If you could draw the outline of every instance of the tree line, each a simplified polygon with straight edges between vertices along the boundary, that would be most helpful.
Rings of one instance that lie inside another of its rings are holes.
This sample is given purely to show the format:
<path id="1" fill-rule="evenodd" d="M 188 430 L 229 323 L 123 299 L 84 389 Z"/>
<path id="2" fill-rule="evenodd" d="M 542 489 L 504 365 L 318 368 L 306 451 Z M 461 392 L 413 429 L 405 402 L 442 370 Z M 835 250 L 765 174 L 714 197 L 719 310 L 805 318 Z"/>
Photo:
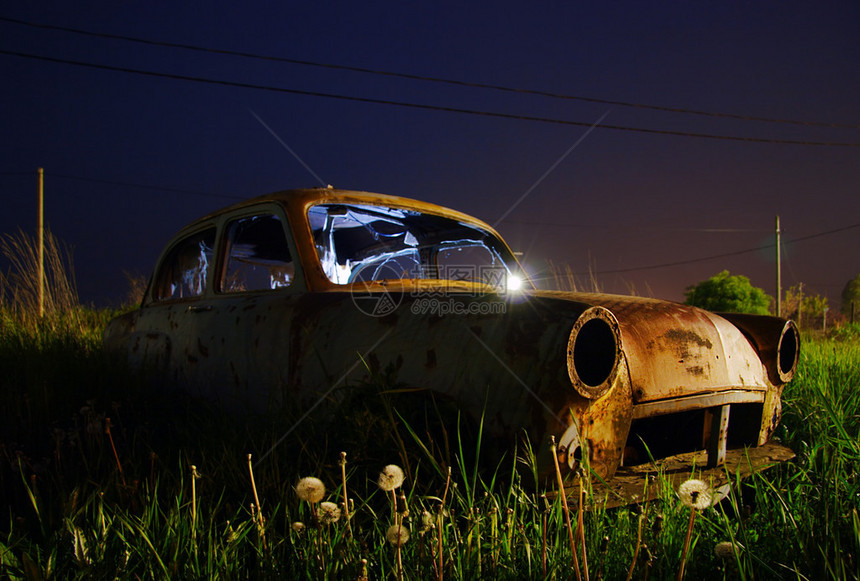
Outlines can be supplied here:
<path id="1" fill-rule="evenodd" d="M 804 292 L 802 284 L 793 286 L 786 290 L 782 306 L 782 313 L 774 313 L 774 299 L 761 288 L 753 286 L 748 277 L 741 275 L 733 275 L 726 269 L 719 273 L 695 285 L 688 286 L 685 292 L 685 303 L 712 311 L 745 313 L 766 315 L 776 314 L 800 321 L 812 322 L 827 316 L 829 310 L 828 299 L 816 293 Z M 841 294 L 841 313 L 851 324 L 855 322 L 856 312 L 860 307 L 860 274 L 847 282 Z"/>

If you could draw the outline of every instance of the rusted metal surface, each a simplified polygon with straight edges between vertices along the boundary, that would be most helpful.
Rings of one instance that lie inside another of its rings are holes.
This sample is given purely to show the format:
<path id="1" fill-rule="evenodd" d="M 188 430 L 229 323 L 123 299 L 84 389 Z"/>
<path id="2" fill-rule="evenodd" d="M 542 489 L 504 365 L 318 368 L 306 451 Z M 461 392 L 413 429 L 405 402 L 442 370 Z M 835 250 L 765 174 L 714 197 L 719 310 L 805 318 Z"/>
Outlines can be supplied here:
<path id="1" fill-rule="evenodd" d="M 763 446 L 729 450 L 723 465 L 711 468 L 706 467 L 707 458 L 704 452 L 688 453 L 665 458 L 658 464 L 645 464 L 640 466 L 619 468 L 612 480 L 606 483 L 594 478 L 585 486 L 591 489 L 589 504 L 592 508 L 599 505 L 608 508 L 644 502 L 661 498 L 667 493 L 666 486 L 675 491 L 681 483 L 692 478 L 700 479 L 707 483 L 713 491 L 718 491 L 735 482 L 794 458 L 795 454 L 791 449 L 777 442 L 769 442 Z M 578 503 L 580 479 L 571 479 L 564 487 L 570 502 Z"/>
<path id="2" fill-rule="evenodd" d="M 732 419 L 753 423 L 751 444 L 765 445 L 779 419 L 781 386 L 794 374 L 799 346 L 793 323 L 766 317 L 726 318 L 695 308 L 657 300 L 613 295 L 537 291 L 501 292 L 487 284 L 458 280 L 409 278 L 335 283 L 332 279 L 334 268 L 350 269 L 350 262 L 324 265 L 319 237 L 310 224 L 309 207 L 392 207 L 402 214 L 436 216 L 486 234 L 512 271 L 520 272 L 509 249 L 490 226 L 464 214 L 404 198 L 319 188 L 274 194 L 235 205 L 190 224 L 174 238 L 156 268 L 156 279 L 167 271 L 172 249 L 202 233 L 220 232 L 193 273 L 200 296 L 164 299 L 159 281 L 151 282 L 142 309 L 114 320 L 106 332 L 105 345 L 123 350 L 134 364 L 158 366 L 187 389 L 224 400 L 237 409 L 259 410 L 282 406 L 311 406 L 324 399 L 336 398 L 340 388 L 379 372 L 401 385 L 425 389 L 455 402 L 474 417 L 484 417 L 486 431 L 500 435 L 526 429 L 536 449 L 548 449 L 551 435 L 558 440 L 559 461 L 571 470 L 584 461 L 602 478 L 610 479 L 626 458 L 633 421 L 709 409 L 695 439 L 715 466 L 737 452 L 726 447 Z M 288 287 L 247 292 L 225 292 L 226 258 L 222 255 L 231 242 L 224 232 L 231 220 L 241 218 L 248 223 L 262 213 L 285 226 L 284 252 L 290 255 Z M 398 236 L 408 252 L 411 233 L 391 232 L 395 221 L 380 214 L 388 229 L 371 232 L 377 237 Z M 730 415 L 729 409 L 736 406 L 756 406 L 754 414 Z M 354 233 L 375 227 L 357 217 Z M 429 305 L 447 305 L 448 312 L 425 308 Z M 388 263 L 384 255 L 375 270 Z"/>
<path id="3" fill-rule="evenodd" d="M 729 390 L 715 393 L 705 393 L 681 398 L 642 403 L 635 406 L 633 414 L 634 418 L 643 418 L 661 415 L 665 415 L 685 410 L 705 409 L 724 406 L 729 404 L 750 403 L 762 403 L 765 399 L 765 393 L 756 391 Z"/>
<path id="4" fill-rule="evenodd" d="M 724 464 L 727 451 L 728 425 L 731 406 L 728 404 L 724 404 L 717 407 L 708 408 L 705 413 L 705 417 L 703 439 L 707 454 L 707 467 L 713 468 Z"/>

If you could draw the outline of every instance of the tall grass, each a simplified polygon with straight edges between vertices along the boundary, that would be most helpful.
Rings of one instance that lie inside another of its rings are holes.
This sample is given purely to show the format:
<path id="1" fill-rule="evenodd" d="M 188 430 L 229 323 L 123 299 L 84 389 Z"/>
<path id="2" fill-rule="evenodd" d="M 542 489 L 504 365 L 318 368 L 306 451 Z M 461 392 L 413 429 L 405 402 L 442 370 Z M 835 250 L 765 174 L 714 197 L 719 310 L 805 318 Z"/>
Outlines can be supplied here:
<path id="1" fill-rule="evenodd" d="M 0 523 L 0 575 L 10 578 L 127 577 L 166 578 L 471 578 L 522 579 L 575 578 L 574 549 L 582 578 L 672 578 L 679 572 L 691 512 L 663 482 L 661 499 L 644 506 L 586 510 L 578 524 L 576 504 L 571 506 L 570 530 L 555 488 L 535 489 L 532 456 L 550 451 L 530 449 L 526 439 L 501 458 L 488 462 L 479 438 L 459 438 L 454 423 L 448 424 L 451 462 L 413 420 L 400 417 L 396 392 L 383 382 L 355 386 L 362 396 L 348 399 L 352 417 L 367 423 L 382 444 L 376 449 L 320 414 L 252 468 L 258 494 L 252 488 L 247 455 L 259 458 L 281 438 L 287 418 L 241 420 L 201 401 L 178 397 L 149 378 L 133 376 L 101 352 L 95 339 L 108 314 L 90 313 L 87 332 L 28 340 L 25 332 L 4 327 L 0 341 L 4 378 L 0 458 L 0 492 L 6 517 Z M 685 570 L 685 578 L 859 578 L 860 534 L 858 467 L 860 348 L 859 343 L 824 340 L 805 344 L 797 379 L 786 389 L 780 438 L 798 452 L 797 459 L 738 483 L 725 501 L 696 515 Z M 294 488 L 300 477 L 316 475 L 327 489 L 323 502 L 342 503 L 348 486 L 350 522 L 321 517 L 320 505 L 301 501 Z M 383 465 L 408 462 L 407 477 L 394 495 L 378 488 L 377 477 Z M 409 540 L 390 542 L 394 525 L 409 531 Z"/>
<path id="2" fill-rule="evenodd" d="M 76 285 L 73 274 L 72 253 L 46 228 L 44 232 L 44 248 L 42 293 L 42 304 L 45 317 L 40 316 L 39 306 L 40 302 L 39 245 L 37 238 L 19 229 L 16 233 L 0 235 L 0 253 L 9 265 L 8 272 L 0 275 L 0 325 L 31 330 L 48 327 L 54 330 L 64 330 L 70 328 L 69 322 L 75 320 L 80 310 Z M 77 325 L 81 330 L 87 325 Z"/>

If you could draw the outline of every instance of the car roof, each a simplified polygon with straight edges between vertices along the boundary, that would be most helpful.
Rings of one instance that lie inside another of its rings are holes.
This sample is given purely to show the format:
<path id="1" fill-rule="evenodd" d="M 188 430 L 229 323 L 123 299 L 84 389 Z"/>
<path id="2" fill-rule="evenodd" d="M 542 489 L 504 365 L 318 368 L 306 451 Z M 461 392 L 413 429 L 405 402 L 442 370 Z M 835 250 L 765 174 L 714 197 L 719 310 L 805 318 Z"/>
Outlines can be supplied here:
<path id="1" fill-rule="evenodd" d="M 270 193 L 255 197 L 221 208 L 195 220 L 181 229 L 181 231 L 194 228 L 199 224 L 216 218 L 224 214 L 268 202 L 280 203 L 289 208 L 292 214 L 306 213 L 308 208 L 314 205 L 326 203 L 366 204 L 406 209 L 445 217 L 477 226 L 492 233 L 501 238 L 492 226 L 470 215 L 438 205 L 409 198 L 363 191 L 344 190 L 327 187 L 286 190 Z"/>

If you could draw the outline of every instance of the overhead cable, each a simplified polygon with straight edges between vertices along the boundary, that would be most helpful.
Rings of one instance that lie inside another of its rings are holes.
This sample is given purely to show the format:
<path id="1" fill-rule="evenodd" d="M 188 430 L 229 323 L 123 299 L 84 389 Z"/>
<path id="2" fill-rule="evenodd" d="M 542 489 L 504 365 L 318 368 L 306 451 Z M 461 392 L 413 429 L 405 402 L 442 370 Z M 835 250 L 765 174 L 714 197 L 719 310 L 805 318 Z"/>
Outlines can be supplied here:
<path id="1" fill-rule="evenodd" d="M 593 123 L 543 117 L 531 116 L 425 104 L 314 91 L 278 87 L 145 70 L 127 67 L 122 67 L 0 49 L 0 54 L 82 67 L 156 77 L 218 85 L 334 99 L 454 113 L 572 126 L 590 127 Z M 601 124 L 598 128 L 621 131 L 741 142 L 792 145 L 836 147 L 860 147 L 859 142 L 831 142 L 796 140 L 724 135 Z"/>
<path id="2" fill-rule="evenodd" d="M 577 275 L 604 274 L 615 274 L 646 270 L 652 270 L 685 265 L 712 260 L 772 249 L 776 246 L 775 242 L 752 248 L 692 259 L 685 260 L 667 263 L 663 263 L 639 267 L 633 267 L 618 269 L 597 271 L 593 272 L 579 272 L 573 274 Z M 860 223 L 831 230 L 789 240 L 785 242 L 786 246 L 791 244 L 845 231 L 856 228 L 860 228 Z"/>
<path id="3" fill-rule="evenodd" d="M 177 48 L 193 51 L 255 59 L 337 70 L 460 86 L 539 96 L 557 99 L 578 101 L 683 114 L 750 121 L 807 126 L 849 129 L 860 129 L 860 125 L 785 119 L 699 110 L 572 95 L 533 89 L 518 88 L 500 85 L 389 71 L 377 69 L 274 56 L 248 52 L 214 48 L 181 43 L 160 41 L 124 35 L 89 31 L 70 27 L 38 23 L 0 16 L 1 21 L 32 27 L 66 32 L 94 37 L 132 42 L 162 47 Z"/>

